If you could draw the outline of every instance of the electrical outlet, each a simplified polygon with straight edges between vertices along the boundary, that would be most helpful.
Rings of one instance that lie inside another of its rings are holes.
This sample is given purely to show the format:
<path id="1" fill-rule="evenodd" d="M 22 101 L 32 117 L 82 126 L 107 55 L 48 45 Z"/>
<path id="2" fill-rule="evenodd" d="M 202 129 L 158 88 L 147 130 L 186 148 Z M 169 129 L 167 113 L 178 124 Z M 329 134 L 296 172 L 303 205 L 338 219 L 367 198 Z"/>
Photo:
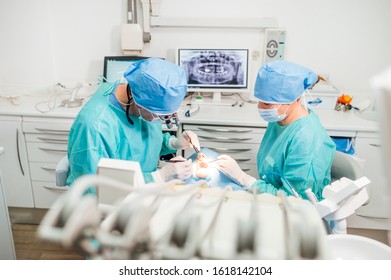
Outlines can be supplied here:
<path id="1" fill-rule="evenodd" d="M 266 63 L 273 60 L 284 60 L 285 44 L 286 34 L 286 30 L 282 29 L 267 29 L 265 30 L 265 34 L 264 59 L 263 58 L 265 64 Z"/>
<path id="2" fill-rule="evenodd" d="M 255 50 L 252 52 L 252 59 L 254 60 L 258 60 L 260 56 L 260 52 Z"/>

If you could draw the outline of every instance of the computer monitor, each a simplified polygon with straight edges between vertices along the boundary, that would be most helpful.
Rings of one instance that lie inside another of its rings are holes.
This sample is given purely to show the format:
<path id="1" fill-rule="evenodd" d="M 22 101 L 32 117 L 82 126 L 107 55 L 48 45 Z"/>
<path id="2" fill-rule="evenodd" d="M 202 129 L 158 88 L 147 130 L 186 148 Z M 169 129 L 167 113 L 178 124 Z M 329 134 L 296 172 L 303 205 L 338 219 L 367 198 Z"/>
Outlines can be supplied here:
<path id="1" fill-rule="evenodd" d="M 133 62 L 144 59 L 146 59 L 149 57 L 137 56 L 107 56 L 105 57 L 104 58 L 104 66 L 103 75 L 105 79 L 106 82 L 115 83 L 113 82 L 120 81 L 123 77 L 123 75 L 126 70 Z"/>
<path id="2" fill-rule="evenodd" d="M 184 68 L 187 76 L 189 92 L 211 92 L 217 94 L 223 92 L 242 92 L 248 90 L 248 63 L 249 49 L 189 49 L 182 48 L 177 49 L 176 62 L 179 66 Z"/>

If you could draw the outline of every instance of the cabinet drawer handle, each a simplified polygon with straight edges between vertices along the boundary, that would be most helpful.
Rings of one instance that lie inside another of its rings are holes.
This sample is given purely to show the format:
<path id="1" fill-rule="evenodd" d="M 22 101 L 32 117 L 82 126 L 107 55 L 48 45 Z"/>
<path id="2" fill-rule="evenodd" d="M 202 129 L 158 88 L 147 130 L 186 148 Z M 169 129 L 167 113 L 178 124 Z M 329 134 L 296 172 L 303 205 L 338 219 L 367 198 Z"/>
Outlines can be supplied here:
<path id="1" fill-rule="evenodd" d="M 52 132 L 57 133 L 69 133 L 70 130 L 66 130 L 54 129 L 48 129 L 38 128 L 34 128 L 37 130 L 43 132 L 54 133 Z"/>
<path id="2" fill-rule="evenodd" d="M 43 167 L 41 165 L 41 169 L 52 172 L 55 172 L 57 170 L 55 168 Z"/>
<path id="3" fill-rule="evenodd" d="M 371 146 L 376 147 L 381 147 L 381 145 L 379 144 L 370 144 Z"/>
<path id="4" fill-rule="evenodd" d="M 50 190 L 61 191 L 68 191 L 69 188 L 66 186 L 61 186 L 63 187 L 57 186 L 49 186 L 43 185 L 43 187 Z"/>
<path id="5" fill-rule="evenodd" d="M 197 128 L 200 130 L 211 132 L 219 132 L 236 133 L 245 133 L 252 132 L 252 130 L 251 129 L 245 130 L 228 129 L 207 128 L 199 127 Z"/>
<path id="6" fill-rule="evenodd" d="M 245 171 L 250 171 L 250 169 L 248 168 L 244 169 L 241 170 Z"/>
<path id="7" fill-rule="evenodd" d="M 45 148 L 39 147 L 40 150 L 51 152 L 58 152 L 65 153 L 68 151 L 65 149 L 66 150 L 62 149 L 55 149 Z"/>
<path id="8" fill-rule="evenodd" d="M 246 162 L 251 160 L 249 159 L 235 159 L 235 161 L 240 162 Z"/>
<path id="9" fill-rule="evenodd" d="M 218 137 L 214 137 L 202 136 L 198 135 L 199 138 L 208 139 L 206 140 L 211 140 L 228 141 L 245 141 L 253 139 L 251 138 L 232 138 Z"/>
<path id="10" fill-rule="evenodd" d="M 251 149 L 238 149 L 222 148 L 214 148 L 210 147 L 208 148 L 215 151 L 226 152 L 240 152 L 251 151 Z"/>
<path id="11" fill-rule="evenodd" d="M 66 144 L 69 142 L 66 140 L 57 139 L 47 138 L 41 137 L 37 137 L 38 140 L 44 141 L 50 143 L 61 143 Z"/>
<path id="12" fill-rule="evenodd" d="M 17 128 L 16 133 L 16 139 L 17 153 L 19 165 L 20 168 L 23 176 L 25 175 L 24 172 L 23 167 L 21 161 L 20 154 L 19 139 L 19 131 Z"/>

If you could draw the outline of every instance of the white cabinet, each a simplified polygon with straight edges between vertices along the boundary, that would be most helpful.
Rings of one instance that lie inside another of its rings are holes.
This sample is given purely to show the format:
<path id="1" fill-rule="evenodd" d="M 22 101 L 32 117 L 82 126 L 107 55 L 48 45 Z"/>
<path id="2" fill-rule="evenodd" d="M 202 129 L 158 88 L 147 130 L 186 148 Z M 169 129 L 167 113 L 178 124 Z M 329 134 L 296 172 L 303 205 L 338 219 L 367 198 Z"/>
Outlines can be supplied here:
<path id="1" fill-rule="evenodd" d="M 55 181 L 55 169 L 57 164 L 67 153 L 68 134 L 74 119 L 53 118 L 23 117 L 23 129 L 26 140 L 31 178 L 32 188 L 34 196 L 34 204 L 36 208 L 49 208 L 56 199 L 69 189 L 66 187 L 57 187 Z"/>
<path id="2" fill-rule="evenodd" d="M 391 223 L 389 217 L 389 200 L 385 195 L 390 187 L 387 183 L 385 174 L 383 168 L 381 142 L 379 135 L 375 133 L 370 133 L 358 132 L 355 144 L 357 155 L 360 159 L 364 160 L 364 173 L 371 181 L 367 188 L 368 188 L 370 200 L 368 204 L 361 207 L 357 210 L 355 215 L 348 220 L 348 227 L 366 228 L 391 229 Z"/>
<path id="3" fill-rule="evenodd" d="M 8 207 L 34 207 L 33 193 L 32 192 L 28 162 L 26 147 L 24 135 L 22 129 L 22 118 L 15 116 L 0 116 L 0 146 L 5 147 L 5 152 L 0 159 L 0 168 L 3 174 L 3 180 Z"/>
<path id="4" fill-rule="evenodd" d="M 217 152 L 220 154 L 227 154 L 236 160 L 244 172 L 258 179 L 258 175 L 256 159 L 259 147 L 265 132 L 264 128 L 245 127 L 233 126 L 223 126 L 184 124 L 182 129 L 194 131 L 198 137 L 202 147 L 208 148 Z M 192 150 L 185 150 L 185 158 L 188 158 L 193 152 Z"/>
<path id="5" fill-rule="evenodd" d="M 8 209 L 5 197 L 2 181 L 2 177 L 1 168 L 0 169 L 0 237 L 1 235 L 0 244 L 0 260 L 12 260 L 16 258 L 13 240 L 11 225 L 9 217 Z M 4 152 L 4 147 L 0 147 L 0 159 Z"/>

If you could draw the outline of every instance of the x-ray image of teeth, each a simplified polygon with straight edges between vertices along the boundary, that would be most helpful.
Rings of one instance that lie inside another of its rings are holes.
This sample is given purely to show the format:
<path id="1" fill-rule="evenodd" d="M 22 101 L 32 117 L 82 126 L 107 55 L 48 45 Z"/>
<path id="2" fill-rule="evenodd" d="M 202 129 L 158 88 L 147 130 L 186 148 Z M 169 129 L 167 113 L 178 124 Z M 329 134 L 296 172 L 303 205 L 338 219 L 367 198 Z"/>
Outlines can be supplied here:
<path id="1" fill-rule="evenodd" d="M 188 50 L 190 52 L 182 53 L 181 60 L 181 65 L 185 69 L 188 79 L 188 84 L 191 85 L 219 86 L 223 85 L 230 86 L 239 86 L 246 87 L 246 79 L 245 74 L 247 62 L 247 52 L 239 50 Z"/>

